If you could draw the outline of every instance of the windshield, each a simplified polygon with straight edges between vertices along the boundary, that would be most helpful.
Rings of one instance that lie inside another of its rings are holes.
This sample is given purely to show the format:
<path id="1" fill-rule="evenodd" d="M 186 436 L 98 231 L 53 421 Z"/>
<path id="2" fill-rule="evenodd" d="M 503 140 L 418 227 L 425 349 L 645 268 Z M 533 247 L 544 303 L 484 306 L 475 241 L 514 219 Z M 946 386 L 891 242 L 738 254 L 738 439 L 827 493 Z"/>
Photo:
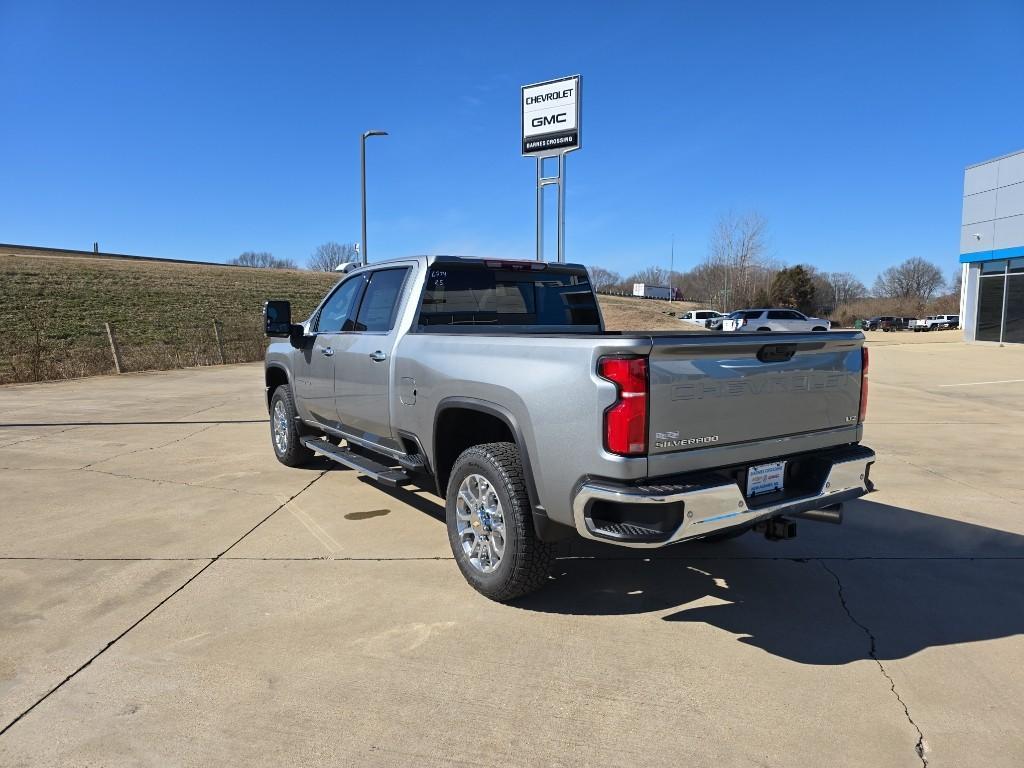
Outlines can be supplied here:
<path id="1" fill-rule="evenodd" d="M 526 262 L 475 262 L 464 263 L 436 262 L 429 270 L 421 303 L 418 324 L 420 330 L 436 326 L 489 325 L 546 326 L 600 326 L 597 304 L 586 272 L 578 268 L 564 268 Z"/>

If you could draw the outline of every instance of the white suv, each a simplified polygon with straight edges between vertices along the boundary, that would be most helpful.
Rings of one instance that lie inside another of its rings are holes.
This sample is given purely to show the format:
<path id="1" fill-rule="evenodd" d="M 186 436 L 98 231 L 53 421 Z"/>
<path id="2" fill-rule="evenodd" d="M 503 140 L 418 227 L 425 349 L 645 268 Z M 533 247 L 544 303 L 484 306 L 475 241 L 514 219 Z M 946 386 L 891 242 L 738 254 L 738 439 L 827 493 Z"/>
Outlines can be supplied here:
<path id="1" fill-rule="evenodd" d="M 695 310 L 685 312 L 680 315 L 680 319 L 706 327 L 711 327 L 714 322 L 720 318 L 724 317 L 723 313 L 711 310 Z"/>
<path id="2" fill-rule="evenodd" d="M 827 331 L 830 327 L 830 322 L 821 318 L 809 317 L 795 310 L 778 308 L 780 309 L 748 309 L 735 311 L 728 315 L 722 326 L 722 331 L 792 331 L 796 332 L 815 331 Z"/>

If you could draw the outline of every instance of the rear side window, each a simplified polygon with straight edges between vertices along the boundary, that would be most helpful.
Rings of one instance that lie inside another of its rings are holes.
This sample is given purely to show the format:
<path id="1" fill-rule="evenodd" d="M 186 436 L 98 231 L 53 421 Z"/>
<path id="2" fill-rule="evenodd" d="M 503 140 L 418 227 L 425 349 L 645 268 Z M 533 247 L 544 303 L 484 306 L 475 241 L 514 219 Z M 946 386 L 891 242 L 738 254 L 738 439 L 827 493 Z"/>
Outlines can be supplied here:
<path id="1" fill-rule="evenodd" d="M 390 331 L 394 326 L 400 297 L 408 270 L 407 268 L 376 270 L 369 275 L 369 282 L 359 309 L 354 328 L 355 331 L 382 332 Z"/>
<path id="2" fill-rule="evenodd" d="M 477 325 L 559 326 L 599 325 L 598 310 L 586 272 L 582 270 L 539 269 L 528 263 L 504 263 L 497 266 L 440 262 L 433 265 L 428 273 L 419 316 L 419 327 Z"/>

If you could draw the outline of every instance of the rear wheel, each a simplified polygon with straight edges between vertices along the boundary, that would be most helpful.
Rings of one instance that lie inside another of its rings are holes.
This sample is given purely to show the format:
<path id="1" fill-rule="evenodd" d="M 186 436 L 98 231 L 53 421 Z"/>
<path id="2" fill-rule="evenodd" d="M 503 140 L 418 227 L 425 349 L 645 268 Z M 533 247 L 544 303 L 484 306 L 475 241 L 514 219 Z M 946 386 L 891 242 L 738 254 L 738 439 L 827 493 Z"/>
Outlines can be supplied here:
<path id="1" fill-rule="evenodd" d="M 308 463 L 314 458 L 314 452 L 300 443 L 300 425 L 292 396 L 288 385 L 280 385 L 275 390 L 271 400 L 270 428 L 273 447 L 277 458 L 281 463 L 291 467 L 299 467 Z"/>
<path id="2" fill-rule="evenodd" d="M 535 533 L 524 473 L 516 446 L 511 443 L 491 443 L 471 447 L 462 453 L 456 461 L 450 476 L 446 496 L 446 519 L 450 544 L 458 566 L 469 584 L 486 597 L 499 602 L 511 601 L 538 589 L 546 583 L 554 557 L 554 546 L 540 542 Z"/>

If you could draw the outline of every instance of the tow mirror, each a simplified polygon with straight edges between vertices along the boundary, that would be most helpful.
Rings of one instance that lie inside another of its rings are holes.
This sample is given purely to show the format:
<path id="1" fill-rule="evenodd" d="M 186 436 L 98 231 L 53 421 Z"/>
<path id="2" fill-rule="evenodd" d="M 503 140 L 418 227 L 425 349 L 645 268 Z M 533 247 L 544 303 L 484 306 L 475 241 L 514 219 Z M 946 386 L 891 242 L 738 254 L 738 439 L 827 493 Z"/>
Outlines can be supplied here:
<path id="1" fill-rule="evenodd" d="M 268 300 L 264 304 L 265 335 L 269 337 L 289 337 L 291 333 L 291 313 L 290 302 L 281 300 Z"/>

